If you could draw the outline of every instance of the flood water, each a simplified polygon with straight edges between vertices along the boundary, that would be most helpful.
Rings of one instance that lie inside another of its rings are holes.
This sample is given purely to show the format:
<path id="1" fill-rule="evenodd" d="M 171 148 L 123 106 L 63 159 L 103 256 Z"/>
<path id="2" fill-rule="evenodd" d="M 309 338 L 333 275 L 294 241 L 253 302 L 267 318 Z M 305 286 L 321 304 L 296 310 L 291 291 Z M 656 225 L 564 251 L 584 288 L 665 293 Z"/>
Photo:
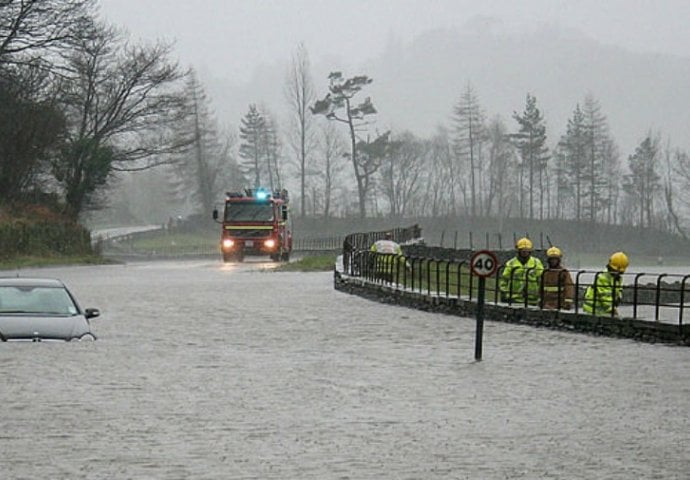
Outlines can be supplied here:
<path id="1" fill-rule="evenodd" d="M 21 270 L 20 274 L 59 277 L 69 285 L 84 307 L 99 307 L 103 315 L 92 322 L 98 341 L 78 343 L 0 343 L 0 476 L 4 479 L 636 479 L 687 479 L 690 471 L 690 348 L 648 344 L 486 321 L 483 362 L 474 362 L 474 320 L 375 303 L 333 290 L 332 273 L 282 273 L 270 271 L 271 264 L 224 265 L 214 260 Z"/>

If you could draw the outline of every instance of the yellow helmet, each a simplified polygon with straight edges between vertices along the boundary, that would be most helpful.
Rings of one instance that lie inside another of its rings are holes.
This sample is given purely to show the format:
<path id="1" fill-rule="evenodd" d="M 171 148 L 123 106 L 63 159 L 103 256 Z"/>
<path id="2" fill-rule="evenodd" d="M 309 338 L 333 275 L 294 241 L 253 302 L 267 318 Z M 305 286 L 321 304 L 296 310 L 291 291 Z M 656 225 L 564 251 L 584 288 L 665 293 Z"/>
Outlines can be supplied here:
<path id="1" fill-rule="evenodd" d="M 546 254 L 547 258 L 556 257 L 556 258 L 560 258 L 562 257 L 562 253 L 560 249 L 558 247 L 552 246 L 547 250 Z"/>
<path id="2" fill-rule="evenodd" d="M 617 272 L 624 273 L 630 263 L 626 254 L 622 252 L 616 252 L 611 255 L 609 259 L 608 266 Z"/>
<path id="3" fill-rule="evenodd" d="M 516 249 L 519 250 L 529 250 L 531 251 L 533 247 L 533 243 L 532 242 L 529 238 L 524 237 L 519 239 L 516 243 Z"/>

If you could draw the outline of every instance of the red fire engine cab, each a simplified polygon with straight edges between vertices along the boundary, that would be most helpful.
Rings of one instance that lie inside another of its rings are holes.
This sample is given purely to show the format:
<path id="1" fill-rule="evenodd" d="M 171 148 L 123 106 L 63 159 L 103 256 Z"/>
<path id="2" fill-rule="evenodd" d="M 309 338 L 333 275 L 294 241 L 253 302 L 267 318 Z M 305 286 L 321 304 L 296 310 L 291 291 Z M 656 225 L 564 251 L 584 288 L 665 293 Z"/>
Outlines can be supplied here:
<path id="1" fill-rule="evenodd" d="M 288 214 L 288 206 L 289 200 L 287 190 L 273 191 L 260 189 L 246 189 L 242 192 L 226 192 L 223 219 L 219 220 L 219 212 L 215 208 L 213 212 L 213 219 L 222 225 L 222 229 L 220 246 L 223 262 L 242 262 L 246 255 L 268 255 L 274 261 L 289 261 L 292 245 L 292 234 L 289 227 Z"/>

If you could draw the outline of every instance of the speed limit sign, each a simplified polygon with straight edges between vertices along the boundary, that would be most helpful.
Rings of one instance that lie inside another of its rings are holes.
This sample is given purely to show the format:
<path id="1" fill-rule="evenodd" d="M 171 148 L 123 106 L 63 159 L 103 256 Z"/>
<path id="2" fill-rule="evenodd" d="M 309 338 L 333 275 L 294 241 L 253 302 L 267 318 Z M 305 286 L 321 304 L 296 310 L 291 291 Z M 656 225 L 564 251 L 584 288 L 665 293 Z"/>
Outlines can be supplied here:
<path id="1" fill-rule="evenodd" d="M 498 267 L 498 260 L 494 252 L 487 250 L 481 250 L 474 253 L 471 258 L 470 263 L 471 270 L 474 275 L 481 277 L 488 277 L 494 274 Z"/>

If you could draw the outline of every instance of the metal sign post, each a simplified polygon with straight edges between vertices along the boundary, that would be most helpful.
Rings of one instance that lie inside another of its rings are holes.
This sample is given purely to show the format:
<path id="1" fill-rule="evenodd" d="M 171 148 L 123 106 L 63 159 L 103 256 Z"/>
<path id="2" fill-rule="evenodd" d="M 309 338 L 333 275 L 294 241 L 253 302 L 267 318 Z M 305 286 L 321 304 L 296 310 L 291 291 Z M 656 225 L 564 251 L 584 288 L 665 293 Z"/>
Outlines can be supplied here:
<path id="1" fill-rule="evenodd" d="M 498 267 L 498 261 L 494 252 L 487 250 L 480 250 L 473 254 L 470 261 L 471 273 L 479 277 L 477 304 L 475 345 L 475 360 L 480 361 L 482 357 L 483 331 L 484 310 L 485 296 L 485 285 L 486 277 L 493 275 L 496 271 Z"/>

